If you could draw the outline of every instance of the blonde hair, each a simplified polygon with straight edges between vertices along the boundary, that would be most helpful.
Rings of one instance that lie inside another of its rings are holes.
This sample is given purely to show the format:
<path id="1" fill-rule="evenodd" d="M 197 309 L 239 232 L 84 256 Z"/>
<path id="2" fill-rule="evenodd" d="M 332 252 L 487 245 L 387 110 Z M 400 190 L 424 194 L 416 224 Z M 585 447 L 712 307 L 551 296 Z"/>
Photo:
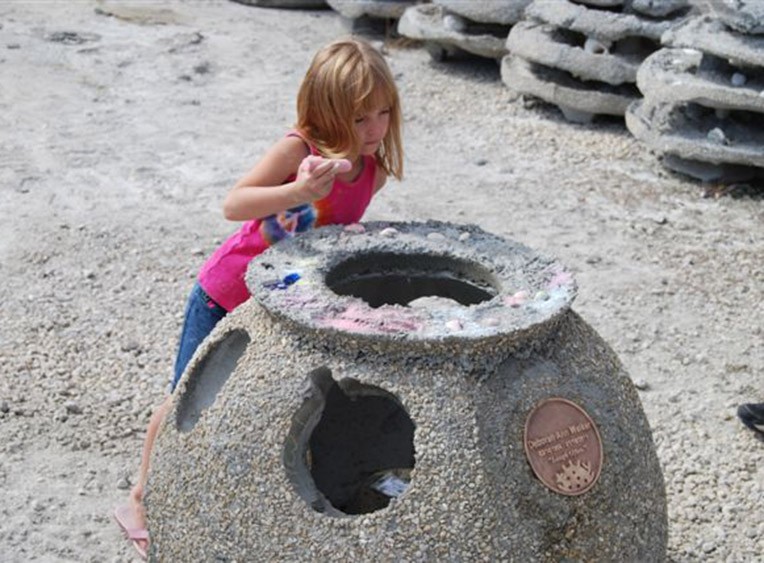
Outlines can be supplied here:
<path id="1" fill-rule="evenodd" d="M 378 163 L 388 175 L 401 179 L 403 171 L 403 152 L 401 138 L 401 112 L 398 92 L 389 68 L 381 53 L 364 40 L 356 38 L 347 38 L 334 41 L 317 52 L 302 82 L 297 99 L 297 129 L 325 156 L 332 158 L 357 158 L 360 142 L 355 130 L 354 123 L 357 117 L 381 106 L 389 107 L 390 114 L 388 131 L 375 155 Z"/>

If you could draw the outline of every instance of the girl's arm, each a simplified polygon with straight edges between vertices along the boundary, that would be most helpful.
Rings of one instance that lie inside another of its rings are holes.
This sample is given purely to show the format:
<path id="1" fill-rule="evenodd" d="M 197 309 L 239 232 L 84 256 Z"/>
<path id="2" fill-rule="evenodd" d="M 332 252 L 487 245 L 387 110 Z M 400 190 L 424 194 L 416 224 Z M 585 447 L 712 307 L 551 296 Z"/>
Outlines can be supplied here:
<path id="1" fill-rule="evenodd" d="M 308 161 L 309 152 L 303 141 L 298 137 L 283 137 L 271 147 L 257 164 L 237 182 L 227 195 L 223 203 L 224 216 L 229 220 L 242 221 L 261 218 L 324 197 L 330 192 L 337 170 L 332 160 L 311 166 Z M 294 181 L 284 184 L 284 180 L 291 175 L 298 176 Z"/>

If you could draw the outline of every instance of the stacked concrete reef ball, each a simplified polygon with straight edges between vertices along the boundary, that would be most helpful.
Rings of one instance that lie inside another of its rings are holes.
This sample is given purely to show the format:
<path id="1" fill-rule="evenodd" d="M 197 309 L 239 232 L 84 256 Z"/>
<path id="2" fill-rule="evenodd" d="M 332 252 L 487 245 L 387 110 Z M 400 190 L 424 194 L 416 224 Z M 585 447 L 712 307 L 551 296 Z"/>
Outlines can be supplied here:
<path id="1" fill-rule="evenodd" d="M 662 163 L 668 168 L 702 181 L 735 182 L 764 177 L 764 31 L 764 4 L 758 0 L 746 2 L 735 0 L 735 9 L 726 9 L 730 2 L 712 4 L 715 12 L 691 20 L 664 35 L 663 41 L 668 47 L 653 54 L 645 61 L 638 74 L 638 85 L 645 99 L 630 106 L 626 116 L 627 126 L 633 135 L 663 155 Z"/>
<path id="2" fill-rule="evenodd" d="M 426 47 L 434 59 L 442 60 L 462 52 L 499 60 L 506 54 L 506 38 L 512 25 L 521 19 L 525 7 L 529 4 L 531 0 L 475 0 L 467 3 L 462 0 L 434 0 L 433 4 L 412 6 L 405 11 L 398 24 L 398 31 L 400 35 L 425 42 Z"/>
<path id="3" fill-rule="evenodd" d="M 526 10 L 526 20 L 514 26 L 507 39 L 508 56 L 502 61 L 502 78 L 506 85 L 515 92 L 540 98 L 558 107 L 570 122 L 589 123 L 595 115 L 623 116 L 628 105 L 640 96 L 636 84 L 637 69 L 645 58 L 660 47 L 660 35 L 684 18 L 690 10 L 686 0 L 582 0 L 576 3 L 568 0 L 535 0 Z"/>
<path id="4" fill-rule="evenodd" d="M 667 517 L 662 473 L 638 395 L 614 352 L 570 307 L 577 290 L 571 275 L 561 264 L 517 243 L 487 233 L 476 227 L 431 223 L 384 223 L 321 228 L 279 243 L 252 261 L 246 277 L 252 298 L 221 321 L 192 360 L 175 393 L 172 408 L 158 435 L 146 496 L 152 560 L 168 561 L 660 561 L 666 557 Z"/>
<path id="5" fill-rule="evenodd" d="M 231 0 L 237 3 L 259 7 L 272 8 L 305 9 L 326 8 L 327 6 L 326 0 Z"/>

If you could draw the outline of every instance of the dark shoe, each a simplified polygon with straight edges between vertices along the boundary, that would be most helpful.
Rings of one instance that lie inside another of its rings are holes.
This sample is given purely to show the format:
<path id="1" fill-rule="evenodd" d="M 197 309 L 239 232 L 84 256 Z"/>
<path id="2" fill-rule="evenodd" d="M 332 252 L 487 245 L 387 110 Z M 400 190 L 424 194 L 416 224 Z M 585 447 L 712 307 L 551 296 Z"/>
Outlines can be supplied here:
<path id="1" fill-rule="evenodd" d="M 764 435 L 764 403 L 749 403 L 747 404 L 743 404 L 738 407 L 737 414 L 741 421 L 749 428 L 760 434 Z"/>

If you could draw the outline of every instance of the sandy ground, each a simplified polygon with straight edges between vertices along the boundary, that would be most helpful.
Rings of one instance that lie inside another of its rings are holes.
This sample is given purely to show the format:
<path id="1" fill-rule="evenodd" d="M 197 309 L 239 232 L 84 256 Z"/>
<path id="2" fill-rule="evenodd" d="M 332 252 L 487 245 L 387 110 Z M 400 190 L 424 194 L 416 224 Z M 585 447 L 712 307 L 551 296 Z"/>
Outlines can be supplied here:
<path id="1" fill-rule="evenodd" d="M 0 561 L 130 561 L 134 555 L 111 520 L 112 507 L 124 501 L 137 470 L 144 429 L 153 406 L 161 400 L 170 374 L 184 301 L 203 258 L 236 226 L 223 220 L 219 205 L 229 186 L 292 124 L 295 91 L 315 48 L 345 32 L 336 13 L 258 9 L 222 0 L 199 2 L 111 2 L 0 1 L 0 302 Z M 759 191 L 743 197 L 708 197 L 711 188 L 666 173 L 652 154 L 631 137 L 618 120 L 586 126 L 565 123 L 554 108 L 512 97 L 493 61 L 441 64 L 432 62 L 424 49 L 391 45 L 387 51 L 404 100 L 407 158 L 404 182 L 390 182 L 368 210 L 367 219 L 438 220 L 474 223 L 561 259 L 575 271 L 581 290 L 574 307 L 613 347 L 638 385 L 664 471 L 669 502 L 670 558 L 674 561 L 755 561 L 764 555 L 764 444 L 734 418 L 738 402 L 764 400 L 763 314 L 764 202 Z"/>

